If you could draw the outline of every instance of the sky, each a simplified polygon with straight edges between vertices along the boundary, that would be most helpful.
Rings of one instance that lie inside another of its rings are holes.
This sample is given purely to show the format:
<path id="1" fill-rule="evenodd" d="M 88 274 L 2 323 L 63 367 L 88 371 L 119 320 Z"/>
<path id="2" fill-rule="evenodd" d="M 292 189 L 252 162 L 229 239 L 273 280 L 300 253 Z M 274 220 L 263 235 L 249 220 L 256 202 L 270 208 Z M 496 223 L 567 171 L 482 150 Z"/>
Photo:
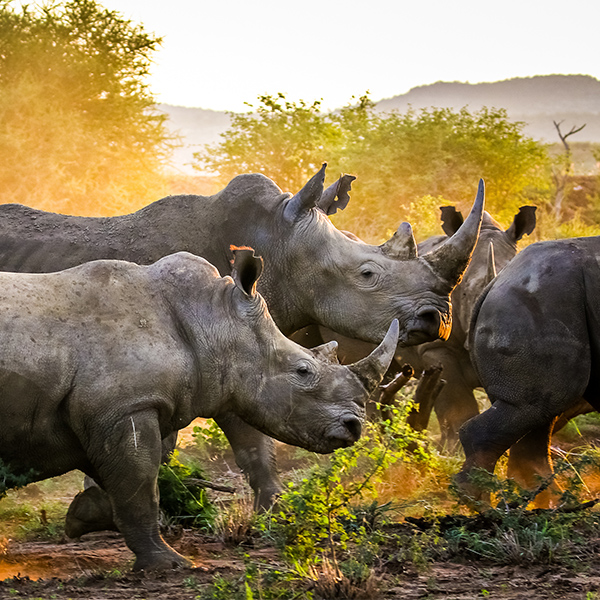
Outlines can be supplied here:
<path id="1" fill-rule="evenodd" d="M 103 5 L 144 26 L 145 30 L 163 38 L 163 45 L 155 54 L 148 86 L 159 103 L 218 110 L 246 111 L 259 95 L 283 92 L 291 100 L 322 100 L 324 109 L 340 108 L 368 91 L 374 101 L 405 93 L 411 88 L 440 81 L 485 82 L 547 74 L 586 74 L 600 79 L 600 2 L 596 0 L 501 0 L 315 0 L 97 0 Z"/>

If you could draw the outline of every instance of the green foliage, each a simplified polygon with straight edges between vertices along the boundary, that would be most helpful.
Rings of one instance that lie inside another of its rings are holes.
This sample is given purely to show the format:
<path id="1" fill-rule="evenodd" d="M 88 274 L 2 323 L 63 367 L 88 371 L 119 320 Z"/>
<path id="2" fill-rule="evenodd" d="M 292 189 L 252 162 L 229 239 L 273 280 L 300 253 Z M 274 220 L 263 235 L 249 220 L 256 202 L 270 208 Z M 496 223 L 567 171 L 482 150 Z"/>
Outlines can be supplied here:
<path id="1" fill-rule="evenodd" d="M 130 208 L 130 204 L 147 203 L 164 183 L 160 171 L 170 150 L 170 142 L 164 125 L 165 117 L 154 110 L 154 101 L 143 80 L 149 72 L 150 58 L 161 42 L 115 12 L 106 10 L 94 0 L 73 0 L 35 7 L 28 5 L 13 7 L 13 0 L 0 1 L 0 202 L 22 202 L 42 208 L 82 214 L 105 214 Z"/>
<path id="2" fill-rule="evenodd" d="M 431 197 L 442 197 L 448 202 L 467 208 L 472 203 L 479 178 L 484 177 L 487 187 L 487 207 L 502 221 L 511 219 L 518 206 L 526 201 L 547 199 L 551 190 L 550 163 L 545 146 L 523 135 L 523 123 L 510 121 L 505 110 L 484 108 L 477 112 L 435 108 L 401 113 L 378 113 L 367 94 L 335 113 L 322 113 L 320 102 L 287 102 L 283 94 L 259 97 L 260 104 L 246 115 L 232 115 L 232 127 L 222 135 L 223 140 L 197 154 L 198 167 L 218 174 L 224 184 L 239 173 L 251 171 L 264 173 L 285 189 L 297 191 L 318 168 L 321 162 L 326 161 L 335 177 L 341 172 L 356 173 L 359 177 L 353 186 L 355 199 L 344 212 L 334 217 L 336 225 L 369 239 L 380 239 L 388 229 L 394 231 L 410 210 L 410 220 L 418 222 L 425 218 L 431 219 Z M 433 231 L 430 223 L 422 233 Z M 436 206 L 433 216 L 439 220 L 439 213 Z"/>
<path id="3" fill-rule="evenodd" d="M 35 472 L 32 468 L 26 473 L 15 474 L 13 470 L 0 459 L 0 499 L 6 496 L 7 490 L 21 488 L 25 486 L 29 483 L 35 480 Z"/>
<path id="4" fill-rule="evenodd" d="M 379 506 L 376 500 L 375 484 L 387 468 L 395 462 L 404 460 L 427 461 L 430 457 L 420 444 L 421 436 L 412 431 L 406 424 L 407 405 L 403 414 L 395 410 L 395 418 L 382 424 L 367 423 L 363 437 L 351 447 L 338 450 L 322 464 L 315 465 L 300 482 L 288 484 L 288 490 L 282 495 L 272 516 L 271 531 L 284 551 L 287 559 L 300 568 L 307 569 L 327 556 L 334 568 L 338 569 L 337 554 L 348 550 L 348 543 L 356 544 L 367 551 L 370 546 L 368 539 L 377 522 L 389 507 L 389 503 Z M 365 507 L 364 500 L 367 493 L 373 498 Z"/>
<path id="5" fill-rule="evenodd" d="M 159 471 L 158 484 L 160 495 L 160 508 L 171 524 L 183 524 L 188 527 L 210 527 L 214 521 L 216 510 L 208 498 L 204 489 L 199 481 L 205 479 L 204 473 L 198 464 L 192 463 L 185 465 L 179 461 L 175 452 L 167 464 L 162 464 Z"/>
<path id="6" fill-rule="evenodd" d="M 311 104 L 301 101 L 297 103 L 285 100 L 285 96 L 281 93 L 276 96 L 267 95 L 259 96 L 260 105 L 247 104 L 253 111 L 247 114 L 231 113 L 232 121 L 231 129 L 222 134 L 223 142 L 195 154 L 198 168 L 216 173 L 223 185 L 240 173 L 262 173 L 272 178 L 285 190 L 298 190 L 326 159 L 331 148 L 339 144 L 342 133 L 329 117 L 320 112 L 321 103 L 317 100 Z"/>
<path id="7" fill-rule="evenodd" d="M 225 577 L 219 574 L 214 577 L 212 583 L 203 589 L 197 588 L 200 593 L 196 596 L 196 600 L 311 600 L 315 597 L 309 589 L 308 582 L 300 575 L 296 571 L 264 563 L 253 563 L 246 556 L 244 577 L 234 576 Z"/>
<path id="8" fill-rule="evenodd" d="M 413 554 L 421 564 L 429 560 L 462 556 L 473 558 L 483 558 L 502 564 L 522 564 L 566 562 L 587 553 L 585 546 L 590 535 L 597 535 L 600 530 L 600 514 L 589 510 L 594 503 L 581 503 L 582 495 L 586 492 L 582 475 L 584 471 L 591 469 L 597 470 L 600 465 L 600 458 L 597 452 L 591 451 L 581 453 L 568 459 L 566 454 L 555 461 L 555 472 L 563 484 L 563 490 L 556 499 L 556 508 L 527 510 L 537 493 L 545 490 L 553 480 L 541 481 L 538 490 L 532 492 L 521 488 L 513 479 L 502 479 L 483 470 L 475 470 L 470 478 L 470 482 L 490 495 L 498 505 L 494 508 L 482 503 L 476 516 L 470 517 L 457 514 L 431 518 L 410 520 L 421 530 L 412 535 Z M 401 554 L 404 560 L 412 560 L 406 553 L 406 535 L 398 538 L 398 545 L 402 546 Z M 458 494 L 459 500 L 464 501 Z"/>
<path id="9" fill-rule="evenodd" d="M 359 170 L 360 179 L 355 188 L 373 202 L 380 200 L 373 208 L 380 218 L 391 216 L 397 219 L 408 204 L 425 195 L 443 196 L 450 203 L 469 205 L 473 199 L 478 179 L 482 177 L 486 182 L 487 208 L 495 213 L 507 210 L 512 214 L 515 207 L 532 193 L 549 189 L 547 154 L 544 146 L 522 134 L 523 123 L 511 122 L 504 110 L 484 108 L 471 114 L 466 108 L 459 111 L 432 108 L 419 111 L 409 110 L 406 114 L 395 113 L 379 115 L 369 133 L 369 143 L 359 157 L 347 156 L 347 168 Z"/>
<path id="10" fill-rule="evenodd" d="M 194 425 L 192 436 L 199 448 L 207 448 L 211 451 L 222 452 L 229 448 L 229 443 L 225 435 L 221 429 L 213 419 L 207 419 L 203 426 Z"/>

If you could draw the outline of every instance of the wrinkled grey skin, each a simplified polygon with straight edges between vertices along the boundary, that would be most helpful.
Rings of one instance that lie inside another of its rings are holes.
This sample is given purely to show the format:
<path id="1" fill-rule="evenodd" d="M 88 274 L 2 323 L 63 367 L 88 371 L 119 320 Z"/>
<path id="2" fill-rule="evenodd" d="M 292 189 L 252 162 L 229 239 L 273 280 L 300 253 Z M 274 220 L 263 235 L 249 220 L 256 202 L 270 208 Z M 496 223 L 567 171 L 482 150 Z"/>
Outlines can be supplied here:
<path id="1" fill-rule="evenodd" d="M 452 294 L 453 322 L 451 334 L 446 341 L 439 340 L 401 350 L 402 361 L 410 363 L 417 373 L 429 367 L 442 364 L 442 376 L 446 383 L 436 400 L 434 407 L 441 429 L 441 446 L 453 449 L 458 442 L 458 432 L 462 424 L 480 412 L 473 392 L 480 384 L 471 362 L 467 346 L 468 329 L 473 308 L 477 299 L 489 282 L 488 265 L 490 243 L 493 247 L 495 272 L 500 272 L 516 254 L 518 241 L 525 235 L 533 231 L 536 223 L 535 214 L 536 208 L 532 206 L 522 206 L 510 226 L 506 231 L 486 212 L 483 219 L 479 238 L 470 263 L 461 281 Z M 462 215 L 452 207 L 442 207 L 442 226 L 447 235 L 453 235 L 463 222 Z M 436 247 L 445 240 L 447 236 L 435 236 L 419 244 L 419 252 L 427 252 Z"/>
<path id="2" fill-rule="evenodd" d="M 161 539 L 158 528 L 157 476 L 162 452 L 162 440 L 198 417 L 214 417 L 229 411 L 269 436 L 320 453 L 352 444 L 360 435 L 366 400 L 389 364 L 396 345 L 398 330 L 396 321 L 378 349 L 366 361 L 347 367 L 320 358 L 325 348 L 311 352 L 292 342 L 278 330 L 255 286 L 263 264 L 247 249 L 236 254 L 232 277 L 221 278 L 215 268 L 203 259 L 187 253 L 174 254 L 146 267 L 120 261 L 96 261 L 55 274 L 0 274 L 0 458 L 16 475 L 34 470 L 33 480 L 46 479 L 78 468 L 95 479 L 107 492 L 115 522 L 136 557 L 135 569 L 163 569 L 187 563 Z"/>
<path id="3" fill-rule="evenodd" d="M 392 239 L 379 247 L 353 241 L 335 228 L 325 214 L 335 195 L 323 191 L 324 167 L 293 197 L 283 192 L 269 179 L 260 174 L 239 175 L 222 191 L 210 197 L 185 195 L 164 198 L 130 215 L 105 218 L 84 218 L 47 213 L 18 205 L 0 205 L 0 270 L 27 272 L 56 271 L 99 258 L 116 258 L 147 265 L 170 253 L 184 250 L 208 259 L 224 275 L 231 272 L 231 245 L 253 247 L 265 260 L 265 271 L 257 288 L 264 297 L 275 322 L 286 335 L 310 323 L 319 323 L 352 337 L 379 344 L 393 319 L 399 319 L 401 344 L 414 344 L 450 335 L 450 293 L 464 272 L 476 242 L 483 211 L 483 191 L 461 231 L 428 256 L 412 259 L 410 226 L 402 224 Z M 273 441 L 231 414 L 221 414 L 216 421 L 230 441 L 240 468 L 247 474 L 259 507 L 268 506 L 282 487 L 274 466 Z"/>
<path id="4" fill-rule="evenodd" d="M 542 443 L 546 476 L 550 473 L 549 443 L 553 422 L 563 413 L 567 413 L 583 401 L 588 401 L 598 411 L 600 404 L 600 236 L 535 243 L 519 253 L 486 289 L 474 310 L 470 336 L 471 357 L 478 376 L 493 404 L 489 409 L 465 423 L 460 431 L 460 439 L 465 451 L 466 460 L 457 479 L 467 494 L 478 499 L 483 498 L 481 491 L 467 481 L 472 468 L 483 468 L 492 472 L 499 457 L 509 448 L 519 444 Z"/>

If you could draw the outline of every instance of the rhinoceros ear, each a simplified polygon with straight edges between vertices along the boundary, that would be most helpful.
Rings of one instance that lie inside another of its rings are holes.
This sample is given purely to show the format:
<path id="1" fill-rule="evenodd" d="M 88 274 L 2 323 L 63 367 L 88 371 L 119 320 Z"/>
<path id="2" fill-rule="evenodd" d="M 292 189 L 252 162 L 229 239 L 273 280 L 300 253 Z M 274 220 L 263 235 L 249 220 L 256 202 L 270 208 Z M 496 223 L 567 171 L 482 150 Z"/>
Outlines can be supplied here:
<path id="1" fill-rule="evenodd" d="M 339 364 L 337 353 L 338 342 L 334 340 L 329 342 L 312 348 L 311 351 L 316 358 L 321 361 L 328 363 L 335 364 Z"/>
<path id="2" fill-rule="evenodd" d="M 291 222 L 295 221 L 306 212 L 316 206 L 323 193 L 323 189 L 325 177 L 325 172 L 327 163 L 323 163 L 321 168 L 305 185 L 299 192 L 289 199 L 284 209 L 284 215 L 285 219 Z"/>
<path id="3" fill-rule="evenodd" d="M 462 213 L 453 206 L 442 206 L 440 208 L 441 214 L 442 228 L 445 234 L 450 237 L 456 233 L 464 221 Z"/>
<path id="4" fill-rule="evenodd" d="M 233 247 L 232 249 L 234 256 L 232 270 L 232 277 L 237 287 L 243 291 L 248 296 L 254 296 L 256 293 L 256 284 L 263 270 L 263 261 L 261 257 L 256 257 L 252 248 L 239 248 Z"/>
<path id="5" fill-rule="evenodd" d="M 418 254 L 417 247 L 412 230 L 411 224 L 403 222 L 398 229 L 390 239 L 380 246 L 383 253 L 389 257 L 404 260 L 417 258 Z"/>
<path id="6" fill-rule="evenodd" d="M 536 213 L 537 207 L 527 205 L 519 208 L 519 212 L 515 216 L 513 222 L 506 231 L 506 233 L 513 242 L 520 240 L 525 234 L 530 235 L 536 226 Z"/>
<path id="7" fill-rule="evenodd" d="M 328 215 L 335 214 L 339 210 L 344 210 L 350 199 L 349 193 L 351 189 L 352 182 L 357 178 L 353 175 L 343 174 L 337 181 L 326 189 L 317 203 L 317 207 Z"/>

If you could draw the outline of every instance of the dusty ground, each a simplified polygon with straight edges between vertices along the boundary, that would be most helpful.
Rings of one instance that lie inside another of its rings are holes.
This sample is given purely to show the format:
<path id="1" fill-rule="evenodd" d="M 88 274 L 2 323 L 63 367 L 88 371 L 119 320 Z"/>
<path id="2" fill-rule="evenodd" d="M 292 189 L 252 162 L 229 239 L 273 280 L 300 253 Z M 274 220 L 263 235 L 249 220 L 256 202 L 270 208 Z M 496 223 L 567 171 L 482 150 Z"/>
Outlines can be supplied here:
<path id="1" fill-rule="evenodd" d="M 117 600 L 144 599 L 178 600 L 215 598 L 230 600 L 228 595 L 211 596 L 209 590 L 217 577 L 243 582 L 245 574 L 244 554 L 248 554 L 250 562 L 265 564 L 265 569 L 286 568 L 274 547 L 238 547 L 223 544 L 217 537 L 187 530 L 166 538 L 172 546 L 193 561 L 195 568 L 156 574 L 132 573 L 133 555 L 126 547 L 120 535 L 112 532 L 89 534 L 77 542 L 55 534 L 49 538 L 57 541 L 22 541 L 12 533 L 25 522 L 22 505 L 29 502 L 29 524 L 33 516 L 39 525 L 41 507 L 52 506 L 44 503 L 49 496 L 66 506 L 81 485 L 81 475 L 71 474 L 64 479 L 56 493 L 38 483 L 20 490 L 3 500 L 5 525 L 12 528 L 4 530 L 0 522 L 0 598 L 55 599 Z M 478 560 L 458 562 L 438 562 L 418 568 L 411 563 L 392 560 L 393 551 L 379 553 L 380 565 L 374 570 L 377 580 L 376 591 L 366 596 L 337 596 L 358 598 L 412 600 L 467 600 L 483 598 L 510 600 L 560 599 L 565 600 L 600 600 L 600 539 L 589 541 L 590 555 L 599 557 L 585 563 L 572 562 L 569 566 L 503 566 Z M 390 489 L 380 490 L 380 496 L 399 497 L 426 484 L 413 473 L 390 469 Z M 225 482 L 239 489 L 243 486 L 243 478 L 229 468 L 233 461 L 218 459 Z M 301 600 L 314 585 L 309 579 L 297 582 L 297 599 Z M 290 460 L 290 469 L 298 466 Z M 397 489 L 398 481 L 402 481 L 402 489 Z M 288 593 L 281 598 L 292 599 Z"/>
<path id="2" fill-rule="evenodd" d="M 0 567 L 0 577 L 14 576 L 0 583 L 0 598 L 61 599 L 73 598 L 126 600 L 133 599 L 164 599 L 173 600 L 194 599 L 208 587 L 217 574 L 226 577 L 244 574 L 243 552 L 248 553 L 253 560 L 277 565 L 277 552 L 271 548 L 252 549 L 227 547 L 211 538 L 185 531 L 178 539 L 170 538 L 169 542 L 179 551 L 193 559 L 195 568 L 156 574 L 131 573 L 132 555 L 124 545 L 120 536 L 112 533 L 91 534 L 78 541 L 65 541 L 61 543 L 30 542 L 9 544 Z M 597 563 L 573 568 L 540 566 L 526 567 L 489 565 L 483 562 L 459 563 L 436 563 L 420 571 L 409 565 L 389 564 L 378 571 L 380 592 L 371 597 L 408 600 L 425 599 L 467 600 L 486 597 L 508 600 L 536 599 L 591 600 L 600 597 L 600 555 Z M 310 589 L 311 583 L 298 583 L 298 592 Z"/>

